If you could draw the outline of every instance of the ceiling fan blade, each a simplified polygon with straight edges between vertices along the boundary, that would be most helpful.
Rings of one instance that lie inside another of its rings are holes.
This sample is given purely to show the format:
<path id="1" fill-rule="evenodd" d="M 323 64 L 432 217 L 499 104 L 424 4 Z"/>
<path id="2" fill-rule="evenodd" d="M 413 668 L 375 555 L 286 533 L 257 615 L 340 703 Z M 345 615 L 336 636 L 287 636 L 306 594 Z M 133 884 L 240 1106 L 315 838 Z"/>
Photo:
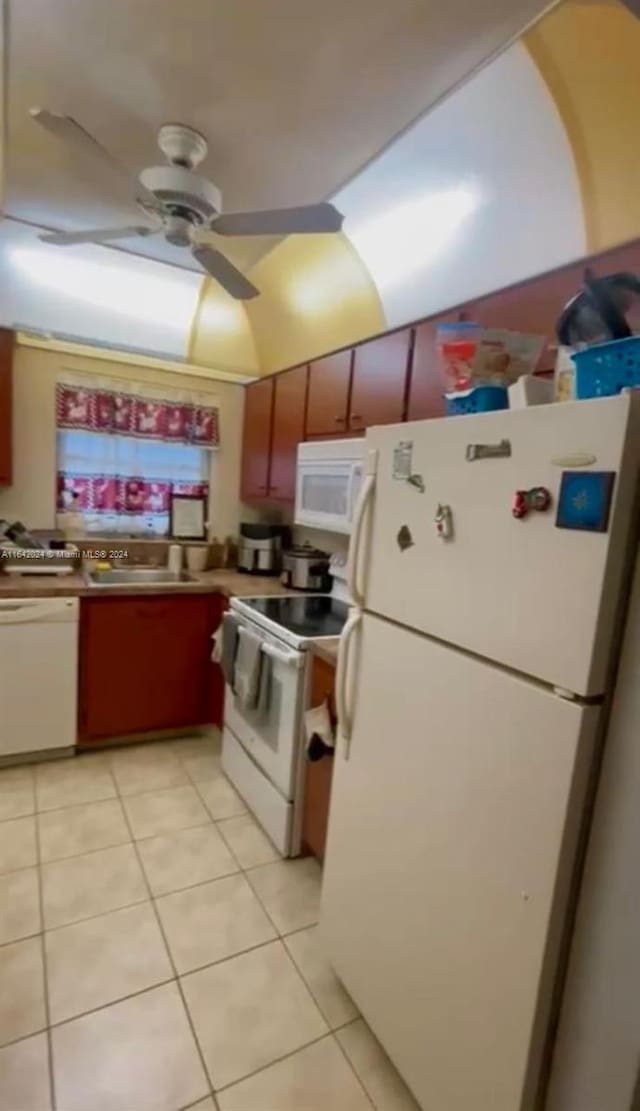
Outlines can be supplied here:
<path id="1" fill-rule="evenodd" d="M 63 246 L 86 243 L 100 243 L 137 236 L 145 237 L 156 233 L 157 229 L 146 226 L 124 226 L 126 227 L 96 229 L 73 232 L 62 231 L 41 233 L 38 237 L 41 241 L 49 244 Z"/>
<path id="2" fill-rule="evenodd" d="M 270 210 L 224 214 L 216 219 L 211 225 L 211 230 L 222 235 L 277 235 L 338 232 L 342 228 L 343 216 L 332 204 L 325 202 L 318 204 Z"/>
<path id="3" fill-rule="evenodd" d="M 102 167 L 108 165 L 113 173 L 125 180 L 136 201 L 145 206 L 159 212 L 165 212 L 164 207 L 154 194 L 143 185 L 88 132 L 76 120 L 71 117 L 51 112 L 46 109 L 37 107 L 29 110 L 32 119 L 57 138 L 80 152 L 97 160 Z"/>
<path id="4" fill-rule="evenodd" d="M 192 254 L 200 264 L 212 277 L 216 279 L 231 296 L 239 300 L 249 300 L 260 294 L 259 290 L 219 251 L 209 245 L 195 245 L 192 249 Z"/>

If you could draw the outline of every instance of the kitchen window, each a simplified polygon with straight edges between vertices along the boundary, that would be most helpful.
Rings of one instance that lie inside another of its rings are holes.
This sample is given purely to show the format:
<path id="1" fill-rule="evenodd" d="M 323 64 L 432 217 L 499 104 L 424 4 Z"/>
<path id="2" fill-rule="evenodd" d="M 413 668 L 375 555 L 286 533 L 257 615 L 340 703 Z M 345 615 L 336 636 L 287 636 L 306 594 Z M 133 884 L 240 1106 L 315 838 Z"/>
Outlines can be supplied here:
<path id="1" fill-rule="evenodd" d="M 212 449 L 218 446 L 218 414 L 209 397 L 196 395 L 127 392 L 110 384 L 104 387 L 92 380 L 90 385 L 74 380 L 59 383 L 57 389 L 57 508 L 61 514 L 72 507 L 83 515 L 85 529 L 89 533 L 166 536 L 169 530 L 169 506 L 172 493 L 200 495 L 208 498 Z"/>

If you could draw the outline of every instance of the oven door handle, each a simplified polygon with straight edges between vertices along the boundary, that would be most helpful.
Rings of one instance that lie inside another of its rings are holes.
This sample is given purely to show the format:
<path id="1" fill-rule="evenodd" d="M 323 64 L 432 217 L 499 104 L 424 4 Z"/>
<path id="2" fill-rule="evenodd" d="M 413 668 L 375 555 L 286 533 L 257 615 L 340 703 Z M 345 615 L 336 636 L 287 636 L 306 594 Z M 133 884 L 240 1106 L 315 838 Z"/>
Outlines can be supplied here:
<path id="1" fill-rule="evenodd" d="M 267 642 L 263 642 L 262 647 L 262 652 L 266 655 L 278 662 L 300 669 L 303 665 L 304 660 L 302 654 L 298 653 L 290 653 L 284 652 Z"/>
<path id="2" fill-rule="evenodd" d="M 261 651 L 266 655 L 280 663 L 287 665 L 293 666 L 297 669 L 301 668 L 304 663 L 304 659 L 303 654 L 295 652 L 286 652 L 281 650 L 264 639 L 261 643 Z M 239 624 L 238 629 L 239 637 L 249 631 L 247 626 Z"/>

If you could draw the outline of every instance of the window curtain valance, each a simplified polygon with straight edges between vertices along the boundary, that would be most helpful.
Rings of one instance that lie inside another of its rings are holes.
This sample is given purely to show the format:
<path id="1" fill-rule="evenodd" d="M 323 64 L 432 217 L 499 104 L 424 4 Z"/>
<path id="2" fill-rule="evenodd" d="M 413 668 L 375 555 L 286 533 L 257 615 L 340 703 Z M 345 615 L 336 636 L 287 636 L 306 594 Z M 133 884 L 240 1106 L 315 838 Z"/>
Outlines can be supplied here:
<path id="1" fill-rule="evenodd" d="M 85 528 L 90 532 L 116 531 L 130 534 L 167 535 L 171 495 L 176 493 L 208 498 L 212 451 L 218 444 L 218 413 L 211 395 L 179 394 L 169 398 L 169 392 L 127 382 L 124 389 L 118 380 L 93 377 L 88 382 L 79 376 L 63 377 L 58 380 L 56 398 L 57 448 L 57 508 L 62 513 L 73 505 L 83 513 Z"/>
<path id="2" fill-rule="evenodd" d="M 56 390 L 56 420 L 58 429 L 80 430 L 121 436 L 214 448 L 219 445 L 219 430 L 218 409 L 201 398 L 176 392 L 174 397 L 168 396 L 169 391 L 163 391 L 161 396 L 149 389 L 140 392 L 121 388 L 119 383 L 110 382 L 104 386 L 93 381 L 89 384 L 71 380 L 60 380 Z"/>

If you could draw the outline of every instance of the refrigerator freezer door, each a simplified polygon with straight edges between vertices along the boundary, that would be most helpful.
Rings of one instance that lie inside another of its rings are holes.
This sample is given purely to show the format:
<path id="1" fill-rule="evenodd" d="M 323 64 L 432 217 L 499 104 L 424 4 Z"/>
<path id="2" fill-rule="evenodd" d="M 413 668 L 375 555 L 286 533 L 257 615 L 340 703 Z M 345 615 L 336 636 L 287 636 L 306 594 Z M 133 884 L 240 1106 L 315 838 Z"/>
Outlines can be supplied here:
<path id="1" fill-rule="evenodd" d="M 610 648 L 627 547 L 640 450 L 640 396 L 624 396 L 376 428 L 367 433 L 368 447 L 379 451 L 370 533 L 365 556 L 365 608 L 580 695 L 598 695 L 606 689 Z M 555 526 L 561 478 L 574 464 L 573 475 L 588 475 L 588 471 L 616 473 L 606 532 Z M 552 495 L 549 509 L 533 497 L 524 517 L 513 516 L 514 498 L 518 491 L 532 491 L 542 486 Z M 588 469 L 574 466 L 586 457 L 596 460 Z"/>
<path id="2" fill-rule="evenodd" d="M 351 645 L 355 680 L 354 721 L 349 761 L 345 760 L 339 743 L 334 774 L 321 917 L 321 942 L 332 965 L 425 1111 L 530 1111 L 535 1105 L 535 1092 L 592 753 L 598 711 L 560 698 L 546 689 L 366 613 Z"/>

